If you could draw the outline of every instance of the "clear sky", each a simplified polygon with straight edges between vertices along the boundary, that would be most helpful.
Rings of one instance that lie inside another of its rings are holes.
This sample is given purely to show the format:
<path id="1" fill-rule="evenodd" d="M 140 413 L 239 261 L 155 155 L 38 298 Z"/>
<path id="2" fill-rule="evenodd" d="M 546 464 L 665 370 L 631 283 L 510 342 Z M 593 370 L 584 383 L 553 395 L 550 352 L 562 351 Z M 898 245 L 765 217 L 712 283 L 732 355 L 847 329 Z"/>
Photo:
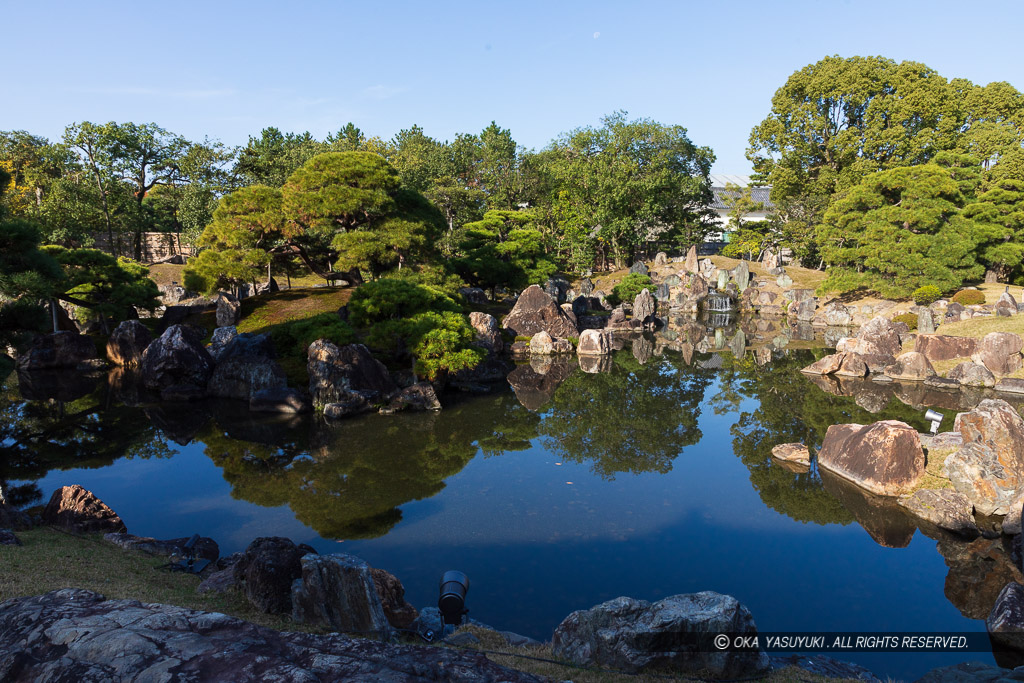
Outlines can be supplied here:
<path id="1" fill-rule="evenodd" d="M 717 156 L 714 172 L 743 174 L 750 170 L 744 153 L 750 129 L 769 112 L 771 95 L 795 71 L 827 55 L 873 55 L 923 62 L 947 78 L 964 77 L 980 84 L 1005 80 L 1024 91 L 1023 0 L 974 2 L 878 0 L 607 2 L 381 2 L 190 2 L 34 2 L 0 0 L 4 56 L 0 68 L 0 130 L 22 129 L 56 139 L 67 124 L 81 120 L 153 122 L 195 140 L 207 136 L 235 146 L 268 125 L 322 137 L 351 120 L 368 134 L 387 137 L 416 123 L 436 138 L 449 139 L 457 132 L 478 132 L 494 119 L 526 147 L 541 148 L 561 132 L 598 123 L 601 116 L 620 109 L 667 124 L 683 124 L 696 144 L 711 146 Z"/>

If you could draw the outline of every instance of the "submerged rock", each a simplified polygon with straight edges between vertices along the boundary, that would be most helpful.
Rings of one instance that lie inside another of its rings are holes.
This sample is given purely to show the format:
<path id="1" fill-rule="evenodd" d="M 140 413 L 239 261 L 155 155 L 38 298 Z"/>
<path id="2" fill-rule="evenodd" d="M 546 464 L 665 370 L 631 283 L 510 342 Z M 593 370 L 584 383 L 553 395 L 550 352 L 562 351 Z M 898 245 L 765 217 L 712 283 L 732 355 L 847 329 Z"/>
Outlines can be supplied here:
<path id="1" fill-rule="evenodd" d="M 809 465 L 810 461 L 810 454 L 807 446 L 801 443 L 787 443 L 774 446 L 771 452 L 773 457 L 783 461 L 800 463 Z"/>
<path id="2" fill-rule="evenodd" d="M 709 591 L 699 593 L 677 595 L 652 603 L 627 597 L 619 597 L 586 610 L 573 612 L 556 628 L 552 643 L 556 655 L 582 666 L 597 665 L 634 673 L 652 669 L 705 674 L 713 678 L 734 678 L 763 674 L 771 668 L 767 655 L 761 650 L 720 650 L 694 647 L 695 639 L 721 633 L 756 635 L 757 629 L 750 612 L 733 597 Z"/>
<path id="3" fill-rule="evenodd" d="M 977 536 L 979 532 L 972 515 L 972 503 L 967 497 L 955 490 L 949 489 L 934 490 L 930 489 L 920 489 L 910 496 L 900 500 L 900 504 L 912 514 L 942 529 L 964 536 L 972 537 Z"/>

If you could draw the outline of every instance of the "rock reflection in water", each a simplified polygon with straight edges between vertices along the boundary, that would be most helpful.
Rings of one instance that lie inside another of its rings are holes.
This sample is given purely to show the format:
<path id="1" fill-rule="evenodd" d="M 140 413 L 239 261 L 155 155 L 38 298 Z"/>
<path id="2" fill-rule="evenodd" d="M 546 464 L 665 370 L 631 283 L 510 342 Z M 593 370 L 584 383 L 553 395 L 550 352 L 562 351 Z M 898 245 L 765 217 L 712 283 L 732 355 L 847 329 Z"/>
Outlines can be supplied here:
<path id="1" fill-rule="evenodd" d="M 573 368 L 568 357 L 562 358 L 542 357 L 534 356 L 530 363 L 517 366 L 507 377 L 508 381 L 520 403 L 529 410 L 537 411 L 549 402 L 560 384 L 572 374 Z"/>
<path id="2" fill-rule="evenodd" d="M 72 369 L 42 369 L 44 370 L 18 371 L 17 375 L 20 394 L 23 399 L 30 401 L 42 401 L 53 400 L 65 403 L 75 401 L 87 396 L 95 391 L 101 375 L 97 373 L 89 373 L 79 372 Z"/>
<path id="3" fill-rule="evenodd" d="M 820 476 L 823 488 L 841 502 L 874 541 L 882 546 L 892 548 L 903 548 L 909 545 L 917 529 L 917 523 L 893 499 L 876 496 L 822 469 Z"/>

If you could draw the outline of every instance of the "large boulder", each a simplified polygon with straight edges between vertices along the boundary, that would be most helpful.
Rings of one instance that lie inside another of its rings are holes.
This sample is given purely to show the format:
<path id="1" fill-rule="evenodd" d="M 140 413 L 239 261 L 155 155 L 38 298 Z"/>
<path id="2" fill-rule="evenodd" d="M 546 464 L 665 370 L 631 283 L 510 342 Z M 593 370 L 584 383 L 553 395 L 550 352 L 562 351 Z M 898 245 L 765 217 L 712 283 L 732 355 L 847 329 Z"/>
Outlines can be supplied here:
<path id="1" fill-rule="evenodd" d="M 250 401 L 259 391 L 287 389 L 287 380 L 284 372 L 275 360 L 276 355 L 269 334 L 256 335 L 248 333 L 236 335 L 220 352 L 217 363 L 208 384 L 207 390 L 209 395 L 221 398 L 231 398 Z"/>
<path id="2" fill-rule="evenodd" d="M 474 328 L 477 343 L 493 353 L 500 353 L 503 349 L 504 345 L 501 332 L 501 328 L 496 318 L 492 315 L 480 312 L 470 312 L 469 317 L 470 325 Z"/>
<path id="3" fill-rule="evenodd" d="M 700 270 L 696 245 L 691 245 L 687 252 L 683 267 L 686 273 L 698 274 Z"/>
<path id="4" fill-rule="evenodd" d="M 981 341 L 976 352 L 971 357 L 975 362 L 983 364 L 993 373 L 999 375 L 1011 374 L 1022 367 L 1022 360 L 1021 356 L 1022 342 L 1021 337 L 1017 334 L 1005 332 L 993 332 L 986 335 Z"/>
<path id="5" fill-rule="evenodd" d="M 898 331 L 891 321 L 883 316 L 877 316 L 861 327 L 858 331 L 857 338 L 863 342 L 857 352 L 896 356 L 900 354 L 902 345 Z"/>
<path id="6" fill-rule="evenodd" d="M 954 424 L 954 430 L 960 432 L 964 443 L 978 443 L 991 449 L 995 452 L 1001 466 L 1016 473 L 1024 474 L 1024 420 L 1013 406 L 1000 399 L 984 399 L 971 411 L 957 415 Z"/>
<path id="7" fill-rule="evenodd" d="M 924 355 L 931 361 L 949 360 L 956 358 L 968 358 L 977 351 L 978 340 L 974 338 L 935 334 L 917 334 L 914 350 Z"/>
<path id="8" fill-rule="evenodd" d="M 252 541 L 234 567 L 235 578 L 246 596 L 255 607 L 266 613 L 287 614 L 292 612 L 292 583 L 302 575 L 302 566 L 300 562 L 304 552 L 289 539 L 280 537 L 261 537 Z"/>
<path id="9" fill-rule="evenodd" d="M 225 327 L 219 327 L 215 329 L 212 335 L 210 344 L 206 348 L 215 362 L 219 360 L 221 355 L 228 345 L 238 334 L 236 326 L 227 326 Z"/>
<path id="10" fill-rule="evenodd" d="M 869 374 L 869 367 L 862 357 L 857 354 L 845 352 L 841 352 L 823 357 L 801 370 L 803 373 L 814 375 L 837 375 L 851 377 L 863 377 Z"/>
<path id="11" fill-rule="evenodd" d="M 725 633 L 755 636 L 758 631 L 750 612 L 733 597 L 709 591 L 677 595 L 653 603 L 622 596 L 589 609 L 573 612 L 555 629 L 552 644 L 554 654 L 582 666 L 601 666 L 631 673 L 653 670 L 697 674 L 714 678 L 736 678 L 761 675 L 771 669 L 767 655 L 758 649 L 716 649 L 710 644 L 715 634 Z"/>
<path id="12" fill-rule="evenodd" d="M 325 406 L 332 403 L 345 403 L 353 401 L 357 397 L 369 403 L 386 401 L 399 391 L 384 365 L 372 357 L 368 349 L 363 344 L 351 344 L 339 347 L 323 338 L 312 343 L 308 349 L 308 372 L 310 379 L 309 391 L 315 406 Z"/>
<path id="13" fill-rule="evenodd" d="M 381 601 L 384 613 L 389 623 L 397 629 L 409 629 L 418 616 L 417 610 L 405 600 L 405 590 L 400 580 L 392 574 L 382 569 L 372 568 L 371 573 L 376 591 Z"/>
<path id="14" fill-rule="evenodd" d="M 387 619 L 368 564 L 360 558 L 345 554 L 318 555 L 310 554 L 301 558 L 301 578 L 294 581 L 291 595 L 292 617 L 295 622 L 327 627 L 342 632 L 387 635 L 393 631 Z"/>
<path id="15" fill-rule="evenodd" d="M 0 605 L 0 680 L 15 682 L 50 681 L 357 681 L 369 683 L 445 681 L 449 683 L 541 683 L 542 678 L 496 665 L 483 653 L 447 648 L 391 644 L 368 638 L 353 638 L 338 634 L 318 634 L 280 631 L 217 613 L 131 600 L 107 600 L 98 593 L 80 589 L 65 589 L 38 596 L 10 599 Z"/>
<path id="16" fill-rule="evenodd" d="M 825 322 L 828 326 L 834 326 L 843 327 L 852 324 L 853 317 L 848 308 L 840 302 L 832 302 L 825 306 L 822 312 L 822 316 Z"/>
<path id="17" fill-rule="evenodd" d="M 125 524 L 117 514 L 93 494 L 79 485 L 63 486 L 55 491 L 42 513 L 42 519 L 45 524 L 62 528 L 78 533 L 123 533 L 127 531 Z"/>
<path id="18" fill-rule="evenodd" d="M 203 345 L 200 334 L 196 329 L 186 325 L 173 325 L 149 345 L 143 355 L 140 370 L 142 381 L 145 387 L 157 391 L 177 385 L 185 385 L 204 390 L 213 371 L 214 361 Z"/>
<path id="19" fill-rule="evenodd" d="M 869 425 L 851 424 L 833 425 L 829 427 L 817 456 L 819 467 L 832 472 L 875 494 L 886 496 L 898 496 L 909 492 L 917 486 L 925 472 L 925 457 L 917 431 L 905 423 L 893 420 L 886 420 Z"/>
<path id="20" fill-rule="evenodd" d="M 464 287 L 458 289 L 458 293 L 469 305 L 485 305 L 489 302 L 487 296 L 483 289 L 476 287 Z"/>
<path id="21" fill-rule="evenodd" d="M 138 320 L 127 320 L 120 323 L 111 334 L 106 346 L 106 355 L 111 362 L 119 366 L 132 367 L 141 363 L 143 354 L 153 339 L 152 332 Z"/>
<path id="22" fill-rule="evenodd" d="M 540 355 L 549 355 L 553 353 L 553 340 L 550 334 L 546 330 L 541 330 L 532 336 L 529 346 L 531 354 Z"/>
<path id="23" fill-rule="evenodd" d="M 36 336 L 32 341 L 30 349 L 17 357 L 17 368 L 27 371 L 60 368 L 73 368 L 85 361 L 97 358 L 95 343 L 91 337 L 70 331 L 60 331 L 55 333 Z"/>
<path id="24" fill-rule="evenodd" d="M 594 355 L 598 356 L 612 353 L 612 333 L 608 331 L 589 329 L 583 331 L 580 335 L 576 351 L 581 356 Z"/>
<path id="25" fill-rule="evenodd" d="M 934 377 L 936 373 L 930 362 L 923 354 L 911 351 L 900 355 L 896 358 L 894 363 L 885 369 L 885 374 L 892 379 L 908 381 L 922 381 L 930 377 Z"/>
<path id="26" fill-rule="evenodd" d="M 963 386 L 984 387 L 990 388 L 996 386 L 996 379 L 990 370 L 983 365 L 970 361 L 964 361 L 956 366 L 947 373 L 947 378 L 954 380 L 959 384 Z"/>
<path id="27" fill-rule="evenodd" d="M 517 336 L 531 337 L 541 331 L 546 331 L 553 337 L 568 338 L 577 336 L 577 328 L 555 300 L 537 285 L 532 285 L 522 292 L 512 310 L 503 320 L 503 327 L 510 330 Z"/>
<path id="28" fill-rule="evenodd" d="M 944 468 L 954 488 L 968 499 L 979 514 L 986 515 L 1007 515 L 1023 480 L 1017 472 L 1003 467 L 995 451 L 987 446 L 976 442 L 964 444 L 945 460 Z"/>
<path id="29" fill-rule="evenodd" d="M 441 410 L 442 406 L 431 382 L 421 381 L 404 388 L 395 396 L 388 405 L 381 408 L 380 412 L 384 414 L 391 414 L 408 409 L 419 411 L 432 411 Z"/>
<path id="30" fill-rule="evenodd" d="M 234 297 L 225 293 L 221 293 L 217 299 L 216 308 L 216 323 L 218 327 L 236 326 L 240 321 L 241 313 L 241 303 Z"/>
<path id="31" fill-rule="evenodd" d="M 634 299 L 633 308 L 633 318 L 646 325 L 651 324 L 655 319 L 655 315 L 657 307 L 657 302 L 655 298 L 648 289 L 641 289 Z"/>

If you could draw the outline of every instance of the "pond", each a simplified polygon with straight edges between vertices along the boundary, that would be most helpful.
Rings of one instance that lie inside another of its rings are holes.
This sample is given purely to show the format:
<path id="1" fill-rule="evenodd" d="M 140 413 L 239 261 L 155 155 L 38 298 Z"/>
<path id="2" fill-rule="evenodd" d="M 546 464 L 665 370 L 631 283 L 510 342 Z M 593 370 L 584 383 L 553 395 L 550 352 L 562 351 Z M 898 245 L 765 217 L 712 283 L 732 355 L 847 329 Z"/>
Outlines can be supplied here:
<path id="1" fill-rule="evenodd" d="M 521 365 L 509 377 L 509 386 L 485 395 L 447 395 L 445 410 L 434 414 L 373 415 L 331 423 L 318 416 L 281 418 L 250 414 L 242 403 L 145 404 L 119 369 L 104 377 L 8 377 L 0 390 L 0 481 L 10 502 L 38 505 L 61 485 L 77 483 L 89 488 L 119 513 L 132 533 L 167 538 L 201 533 L 218 540 L 223 554 L 241 550 L 256 536 L 279 535 L 312 545 L 320 552 L 349 552 L 399 576 L 417 608 L 435 603 L 440 573 L 456 567 L 470 575 L 469 615 L 496 626 L 546 640 L 566 614 L 620 595 L 652 600 L 679 593 L 711 590 L 734 595 L 750 609 L 761 631 L 984 631 L 984 619 L 1003 585 L 1019 575 L 1003 539 L 957 540 L 917 526 L 897 510 L 880 508 L 856 491 L 811 471 L 791 471 L 769 457 L 773 445 L 797 440 L 816 447 L 830 424 L 897 418 L 925 431 L 924 406 L 936 405 L 946 414 L 945 430 L 968 395 L 924 395 L 913 385 L 813 381 L 798 370 L 825 353 L 821 344 L 751 326 L 688 329 L 622 341 L 613 357 L 580 365 L 575 358 Z M 851 654 L 839 657 L 865 665 L 878 675 L 912 680 L 934 667 L 970 659 L 992 662 L 992 654 Z"/>

